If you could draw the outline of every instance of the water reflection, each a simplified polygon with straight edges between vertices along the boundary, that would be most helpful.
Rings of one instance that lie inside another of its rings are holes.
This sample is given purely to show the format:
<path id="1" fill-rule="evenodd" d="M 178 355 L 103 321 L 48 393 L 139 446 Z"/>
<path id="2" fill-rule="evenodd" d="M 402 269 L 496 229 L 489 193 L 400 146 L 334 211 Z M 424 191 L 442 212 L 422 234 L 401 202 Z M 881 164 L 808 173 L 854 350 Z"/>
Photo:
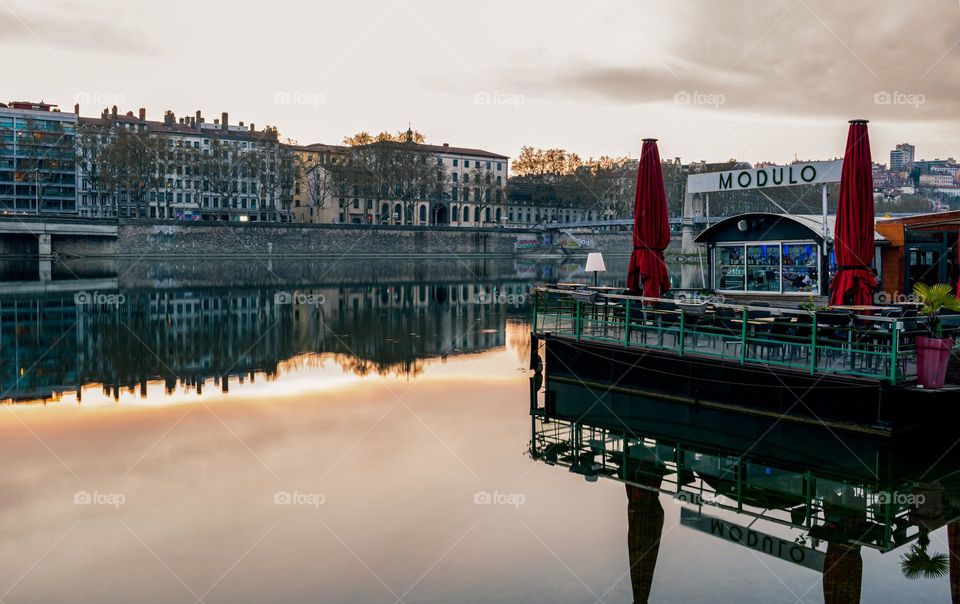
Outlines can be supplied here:
<path id="1" fill-rule="evenodd" d="M 167 393 L 179 388 L 202 393 L 206 387 L 229 391 L 230 383 L 275 377 L 282 362 L 301 356 L 298 365 L 331 362 L 356 375 L 379 374 L 419 375 L 426 363 L 456 355 L 473 354 L 505 346 L 507 319 L 527 319 L 527 294 L 534 282 L 593 279 L 583 271 L 584 259 L 475 259 L 365 260 L 340 261 L 256 260 L 233 262 L 87 260 L 55 263 L 51 280 L 43 280 L 28 261 L 5 261 L 0 270 L 0 401 L 56 400 L 62 392 L 76 392 L 82 400 L 84 385 L 101 385 L 105 395 L 117 400 L 124 391 L 146 395 L 149 383 L 161 380 Z M 614 283 L 625 271 L 626 258 L 613 257 L 605 282 Z"/>
<path id="2" fill-rule="evenodd" d="M 865 434 L 837 434 L 825 428 L 760 419 L 642 396 L 592 373 L 588 367 L 549 366 L 530 379 L 532 431 L 529 452 L 534 459 L 595 481 L 600 478 L 625 482 L 627 493 L 627 538 L 634 602 L 646 602 L 650 597 L 664 533 L 663 496 L 680 505 L 680 525 L 764 557 L 822 574 L 822 594 L 825 602 L 859 602 L 864 585 L 864 548 L 898 557 L 901 575 L 899 591 L 910 593 L 908 579 L 938 579 L 951 572 L 950 590 L 957 602 L 957 564 L 948 564 L 957 554 L 957 521 L 960 517 L 960 457 L 952 446 L 954 436 L 929 433 L 883 438 Z M 930 534 L 948 525 L 949 554 L 940 553 Z"/>
<path id="3" fill-rule="evenodd" d="M 169 392 L 179 385 L 200 391 L 209 380 L 226 391 L 231 378 L 275 377 L 281 361 L 309 354 L 304 363 L 329 358 L 345 369 L 360 376 L 368 373 L 418 375 L 427 360 L 480 352 L 504 346 L 507 318 L 525 316 L 527 283 L 499 281 L 484 283 L 419 284 L 387 284 L 365 287 L 170 289 L 159 291 L 120 290 L 115 299 L 77 303 L 75 296 L 107 296 L 103 291 L 0 300 L 0 392 L 17 401 L 53 398 L 59 391 L 78 391 L 85 384 L 100 384 L 115 399 L 124 388 L 146 392 L 148 381 L 163 380 Z"/>
<path id="4" fill-rule="evenodd" d="M 664 512 L 659 496 L 660 481 L 650 476 L 649 480 L 641 479 L 647 488 L 626 484 L 628 503 L 627 517 L 628 525 L 628 544 L 631 584 L 634 602 L 647 602 L 650 596 L 664 524 Z"/>
<path id="5" fill-rule="evenodd" d="M 652 554 L 658 551 L 661 582 L 669 539 L 654 550 L 656 519 L 649 498 L 632 507 L 641 530 L 633 532 L 638 576 L 628 575 L 624 514 L 570 526 L 569 517 L 596 501 L 594 491 L 581 492 L 517 453 L 529 437 L 526 373 L 530 352 L 528 308 L 510 301 L 476 304 L 476 296 L 524 291 L 538 281 L 592 281 L 579 260 L 483 260 L 310 262 L 246 260 L 232 263 L 175 260 L 53 264 L 50 280 L 19 272 L 0 284 L 0 375 L 4 400 L 72 400 L 79 387 L 82 405 L 5 405 L 0 423 L 0 451 L 11 463 L 0 496 L 1 551 L 8 562 L 0 571 L 4 602 L 193 602 L 203 593 L 203 602 L 397 602 L 491 602 L 544 601 L 593 602 L 612 584 L 604 602 L 624 601 L 631 584 L 653 578 Z M 524 506 L 476 505 L 478 492 L 520 493 L 527 498 Z M 326 496 L 322 507 L 276 504 L 279 492 Z M 125 496 L 123 506 L 77 504 L 77 493 Z M 123 303 L 77 304 L 74 294 L 124 295 Z M 608 284 L 625 272 L 625 259 L 609 258 Z M 589 594 L 551 554 L 551 549 L 597 592 Z M 619 484 L 611 505 L 624 503 Z"/>

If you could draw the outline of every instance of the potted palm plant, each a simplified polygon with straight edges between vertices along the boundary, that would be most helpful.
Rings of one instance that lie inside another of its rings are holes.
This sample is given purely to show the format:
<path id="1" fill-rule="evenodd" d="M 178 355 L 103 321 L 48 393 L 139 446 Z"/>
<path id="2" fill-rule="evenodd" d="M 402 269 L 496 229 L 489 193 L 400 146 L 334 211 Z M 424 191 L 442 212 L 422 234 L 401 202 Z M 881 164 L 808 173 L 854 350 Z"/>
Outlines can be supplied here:
<path id="1" fill-rule="evenodd" d="M 942 337 L 942 326 L 940 314 L 943 310 L 960 311 L 960 300 L 952 293 L 950 284 L 930 285 L 918 282 L 914 287 L 913 291 L 923 305 L 920 313 L 928 318 L 927 327 L 930 335 L 916 337 L 918 373 L 918 383 L 925 388 L 941 388 L 944 383 L 953 342 L 952 338 Z"/>

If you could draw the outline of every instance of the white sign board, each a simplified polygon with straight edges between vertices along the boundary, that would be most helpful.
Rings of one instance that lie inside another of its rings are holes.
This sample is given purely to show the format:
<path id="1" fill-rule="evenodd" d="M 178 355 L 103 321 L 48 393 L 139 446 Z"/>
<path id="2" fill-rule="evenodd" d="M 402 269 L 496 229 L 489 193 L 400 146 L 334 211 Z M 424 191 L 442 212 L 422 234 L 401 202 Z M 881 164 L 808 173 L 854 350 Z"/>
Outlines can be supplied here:
<path id="1" fill-rule="evenodd" d="M 777 187 L 822 184 L 840 181 L 843 159 L 832 161 L 799 163 L 786 166 L 767 166 L 762 168 L 694 174 L 689 175 L 687 181 L 687 193 L 723 192 Z"/>
<path id="2" fill-rule="evenodd" d="M 773 536 L 714 517 L 685 508 L 681 508 L 680 524 L 748 548 L 815 571 L 823 572 L 825 556 L 821 551 Z"/>

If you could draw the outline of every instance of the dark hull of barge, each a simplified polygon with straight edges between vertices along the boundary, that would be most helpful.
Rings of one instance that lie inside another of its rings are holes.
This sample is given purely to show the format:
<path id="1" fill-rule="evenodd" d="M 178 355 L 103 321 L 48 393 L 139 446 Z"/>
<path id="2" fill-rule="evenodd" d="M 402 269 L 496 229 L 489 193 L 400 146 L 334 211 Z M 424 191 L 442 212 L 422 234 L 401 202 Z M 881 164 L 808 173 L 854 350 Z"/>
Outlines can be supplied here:
<path id="1" fill-rule="evenodd" d="M 960 388 L 949 386 L 939 390 L 925 390 L 909 385 L 892 385 L 885 381 L 830 374 L 811 374 L 787 368 L 677 355 L 668 351 L 630 348 L 549 335 L 534 336 L 534 350 L 549 367 L 549 384 L 566 382 L 588 386 L 597 397 L 606 392 L 631 394 L 609 408 L 594 401 L 573 398 L 566 400 L 553 396 L 547 399 L 548 415 L 575 419 L 589 412 L 592 422 L 605 412 L 613 422 L 672 418 L 673 422 L 692 421 L 694 416 L 719 412 L 716 421 L 772 420 L 882 438 L 900 435 L 937 440 L 957 438 L 955 426 L 960 417 Z M 650 404 L 638 404 L 637 396 L 660 401 L 652 418 Z"/>

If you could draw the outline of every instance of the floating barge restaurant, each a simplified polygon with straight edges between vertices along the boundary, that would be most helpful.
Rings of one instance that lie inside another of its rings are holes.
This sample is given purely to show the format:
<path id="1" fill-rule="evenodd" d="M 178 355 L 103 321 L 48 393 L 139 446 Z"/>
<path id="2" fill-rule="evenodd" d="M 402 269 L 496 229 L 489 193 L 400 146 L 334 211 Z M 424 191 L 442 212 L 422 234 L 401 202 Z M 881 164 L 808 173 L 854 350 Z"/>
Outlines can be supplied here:
<path id="1" fill-rule="evenodd" d="M 920 427 L 945 430 L 960 416 L 960 379 L 948 373 L 945 387 L 936 388 L 946 369 L 948 352 L 960 325 L 960 315 L 943 312 L 938 319 L 919 313 L 920 306 L 906 297 L 916 283 L 942 283 L 956 276 L 957 233 L 960 228 L 960 212 L 874 221 L 866 122 L 852 121 L 845 160 L 796 168 L 808 185 L 841 180 L 839 219 L 769 214 L 738 215 L 711 226 L 699 238 L 709 248 L 710 282 L 716 295 L 687 299 L 668 297 L 669 277 L 663 256 L 669 237 L 656 141 L 645 140 L 638 172 L 633 251 L 626 289 L 560 283 L 534 290 L 531 365 L 561 368 L 583 384 L 664 400 L 695 409 L 735 411 L 740 414 L 888 437 Z M 687 192 L 756 185 L 758 170 L 744 178 L 742 172 L 691 175 Z M 929 360 L 933 340 L 938 348 L 936 365 Z M 939 379 L 929 380 L 931 366 L 938 366 Z M 918 387 L 918 377 L 930 387 Z"/>
<path id="2" fill-rule="evenodd" d="M 672 299 L 655 299 L 593 290 L 546 287 L 536 290 L 533 306 L 533 349 L 548 367 L 565 367 L 575 379 L 604 391 L 609 383 L 617 391 L 663 399 L 696 408 L 738 411 L 748 415 L 829 426 L 836 429 L 887 435 L 936 422 L 946 429 L 950 419 L 960 418 L 960 385 L 949 385 L 937 390 L 917 389 L 917 337 L 926 334 L 928 319 L 908 309 L 895 309 L 884 314 L 866 314 L 852 309 L 804 310 L 744 303 L 685 303 Z"/>

